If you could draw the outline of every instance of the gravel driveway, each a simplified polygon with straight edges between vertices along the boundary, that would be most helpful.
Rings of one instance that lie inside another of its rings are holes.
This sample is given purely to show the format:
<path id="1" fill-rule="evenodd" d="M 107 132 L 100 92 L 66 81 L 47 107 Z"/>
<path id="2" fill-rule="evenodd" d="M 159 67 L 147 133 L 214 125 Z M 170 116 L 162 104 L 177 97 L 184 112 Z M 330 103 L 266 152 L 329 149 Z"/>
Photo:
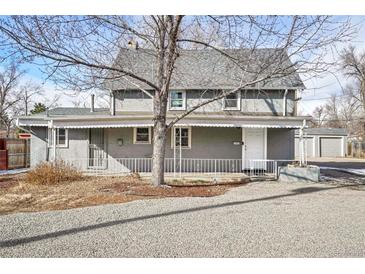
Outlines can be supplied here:
<path id="1" fill-rule="evenodd" d="M 16 214 L 0 216 L 0 257 L 6 257 L 365 257 L 365 191 L 351 189 L 351 186 L 342 187 L 325 184 L 289 184 L 270 182 L 258 182 L 230 190 L 224 195 L 211 198 L 173 198 L 135 201 L 130 203 L 51 212 Z"/>

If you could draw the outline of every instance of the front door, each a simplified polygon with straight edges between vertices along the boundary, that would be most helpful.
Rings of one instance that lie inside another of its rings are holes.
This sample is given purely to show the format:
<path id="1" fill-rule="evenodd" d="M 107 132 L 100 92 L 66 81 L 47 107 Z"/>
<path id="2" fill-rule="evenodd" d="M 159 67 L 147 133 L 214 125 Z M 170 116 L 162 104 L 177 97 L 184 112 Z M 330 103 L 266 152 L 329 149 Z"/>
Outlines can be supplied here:
<path id="1" fill-rule="evenodd" d="M 242 139 L 243 143 L 242 148 L 242 168 L 245 169 L 249 168 L 253 168 L 253 161 L 249 160 L 262 160 L 266 159 L 266 129 L 258 128 L 242 128 Z"/>
<path id="2" fill-rule="evenodd" d="M 93 128 L 89 130 L 89 149 L 88 153 L 89 157 L 88 162 L 88 167 L 91 168 L 105 168 L 106 166 L 106 154 L 104 148 L 105 145 L 104 140 L 104 130 L 101 128 Z"/>

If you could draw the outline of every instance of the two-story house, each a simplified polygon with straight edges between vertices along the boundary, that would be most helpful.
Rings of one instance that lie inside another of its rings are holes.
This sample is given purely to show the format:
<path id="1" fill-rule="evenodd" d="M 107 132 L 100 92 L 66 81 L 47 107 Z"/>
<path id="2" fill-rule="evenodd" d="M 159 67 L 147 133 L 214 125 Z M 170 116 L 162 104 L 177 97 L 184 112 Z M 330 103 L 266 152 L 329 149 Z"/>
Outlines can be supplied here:
<path id="1" fill-rule="evenodd" d="M 248 160 L 294 160 L 294 130 L 301 127 L 304 120 L 310 118 L 297 116 L 297 92 L 305 88 L 298 74 L 293 69 L 292 73 L 279 78 L 274 78 L 203 106 L 178 122 L 170 131 L 166 149 L 166 172 L 173 172 L 177 168 L 183 172 L 199 171 L 204 172 L 230 171 L 239 172 L 249 167 Z M 94 109 L 92 96 L 91 108 L 53 108 L 44 113 L 18 118 L 18 126 L 27 129 L 32 133 L 31 146 L 31 166 L 50 160 L 61 160 L 72 161 L 85 170 L 112 170 L 116 172 L 151 172 L 151 167 L 153 120 L 152 121 L 153 100 L 148 93 L 154 93 L 143 83 L 136 83 L 125 78 L 104 83 L 110 93 L 110 109 Z M 175 117 L 198 103 L 211 98 L 221 91 L 236 88 L 242 81 L 242 72 L 238 70 L 236 63 L 213 50 L 183 50 L 177 61 L 174 75 L 171 84 L 167 117 L 168 123 Z M 148 49 L 125 49 L 119 54 L 116 64 L 121 63 L 132 71 L 154 81 L 155 59 Z M 268 52 L 278 49 L 260 49 L 255 60 L 258 67 Z M 232 54 L 246 54 L 246 50 L 232 50 Z M 281 65 L 291 67 L 289 58 Z"/>

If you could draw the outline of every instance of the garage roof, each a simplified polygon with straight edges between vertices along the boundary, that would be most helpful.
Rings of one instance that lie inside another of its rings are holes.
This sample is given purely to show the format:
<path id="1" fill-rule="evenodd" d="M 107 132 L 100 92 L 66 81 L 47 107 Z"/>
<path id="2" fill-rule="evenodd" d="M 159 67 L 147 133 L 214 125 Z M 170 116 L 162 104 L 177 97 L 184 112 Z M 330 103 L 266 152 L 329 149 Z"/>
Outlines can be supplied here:
<path id="1" fill-rule="evenodd" d="M 347 132 L 346 129 L 342 128 L 308 128 L 305 132 L 309 135 L 320 135 L 337 136 L 347 136 Z M 299 133 L 297 129 L 295 133 L 297 135 L 299 135 Z"/>

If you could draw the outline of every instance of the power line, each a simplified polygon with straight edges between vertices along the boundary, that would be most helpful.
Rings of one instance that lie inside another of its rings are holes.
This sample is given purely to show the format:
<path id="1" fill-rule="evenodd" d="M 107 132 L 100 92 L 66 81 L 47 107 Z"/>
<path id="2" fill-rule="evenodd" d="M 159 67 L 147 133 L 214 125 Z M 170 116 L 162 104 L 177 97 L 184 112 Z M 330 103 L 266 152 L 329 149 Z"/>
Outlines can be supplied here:
<path id="1" fill-rule="evenodd" d="M 299 102 L 302 101 L 311 101 L 320 100 L 324 100 L 333 98 L 333 96 L 331 96 L 329 97 L 313 98 L 303 99 L 299 100 Z M 335 95 L 335 97 L 345 97 L 349 95 L 347 95 Z"/>

